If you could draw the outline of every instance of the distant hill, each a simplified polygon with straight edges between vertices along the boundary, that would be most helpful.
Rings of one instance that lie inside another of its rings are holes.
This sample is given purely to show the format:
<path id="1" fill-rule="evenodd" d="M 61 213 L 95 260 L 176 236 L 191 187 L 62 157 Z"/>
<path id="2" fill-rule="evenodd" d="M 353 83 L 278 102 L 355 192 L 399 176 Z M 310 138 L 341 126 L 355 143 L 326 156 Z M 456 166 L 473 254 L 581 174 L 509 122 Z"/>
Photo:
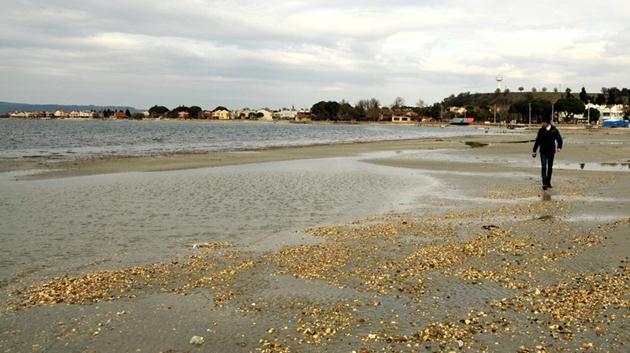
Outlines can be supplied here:
<path id="1" fill-rule="evenodd" d="M 495 104 L 502 106 L 508 106 L 518 101 L 529 98 L 550 100 L 549 101 L 554 102 L 563 97 L 566 94 L 562 92 L 511 92 L 507 93 L 503 92 L 499 93 L 474 93 L 464 92 L 456 96 L 452 95 L 444 99 L 445 106 L 491 106 Z"/>
<path id="2" fill-rule="evenodd" d="M 0 115 L 15 111 L 26 111 L 30 112 L 41 111 L 51 111 L 62 110 L 67 112 L 74 111 L 101 111 L 106 109 L 115 110 L 124 110 L 128 109 L 132 113 L 141 111 L 133 107 L 125 106 L 107 106 L 85 105 L 70 105 L 48 104 L 30 104 L 22 103 L 0 102 Z"/>
<path id="3" fill-rule="evenodd" d="M 468 106 L 489 107 L 494 105 L 507 107 L 514 103 L 527 99 L 538 99 L 547 100 L 551 102 L 555 102 L 561 98 L 566 96 L 566 92 L 545 92 L 539 91 L 537 92 L 507 92 L 477 93 L 463 92 L 456 95 L 452 95 L 444 99 L 443 103 L 445 107 L 458 106 L 464 107 Z M 630 90 L 625 88 L 622 90 L 617 90 L 617 96 L 620 103 L 627 104 L 630 97 Z M 602 94 L 596 93 L 586 93 L 594 104 L 597 101 L 597 97 Z M 579 97 L 579 92 L 572 92 L 573 97 Z M 608 94 L 604 96 L 608 100 Z"/>

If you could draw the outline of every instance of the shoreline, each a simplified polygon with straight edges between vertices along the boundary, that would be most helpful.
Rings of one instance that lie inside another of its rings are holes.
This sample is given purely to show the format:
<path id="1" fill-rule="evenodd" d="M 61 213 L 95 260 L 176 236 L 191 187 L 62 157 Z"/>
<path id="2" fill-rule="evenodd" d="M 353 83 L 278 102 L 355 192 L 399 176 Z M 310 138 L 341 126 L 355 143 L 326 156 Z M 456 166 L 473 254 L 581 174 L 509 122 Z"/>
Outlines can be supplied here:
<path id="1" fill-rule="evenodd" d="M 434 149 L 471 149 L 482 156 L 497 153 L 508 153 L 512 155 L 526 155 L 533 145 L 534 131 L 526 130 L 500 134 L 454 136 L 450 137 L 431 137 L 393 140 L 365 141 L 263 147 L 214 152 L 196 151 L 165 153 L 146 156 L 112 156 L 70 160 L 32 159 L 0 160 L 0 172 L 11 172 L 34 171 L 29 175 L 22 175 L 18 179 L 40 179 L 131 172 L 146 172 L 169 171 L 279 161 L 354 156 L 371 152 Z M 586 137 L 590 144 L 609 143 L 610 139 L 623 138 L 628 135 L 626 131 L 597 129 L 563 129 L 564 140 L 571 144 L 571 140 Z M 559 159 L 565 159 L 573 163 L 592 163 L 601 159 L 598 155 L 594 154 L 590 145 L 575 141 L 575 145 L 559 154 Z M 610 149 L 603 163 L 627 163 L 630 150 L 626 144 L 616 149 Z"/>

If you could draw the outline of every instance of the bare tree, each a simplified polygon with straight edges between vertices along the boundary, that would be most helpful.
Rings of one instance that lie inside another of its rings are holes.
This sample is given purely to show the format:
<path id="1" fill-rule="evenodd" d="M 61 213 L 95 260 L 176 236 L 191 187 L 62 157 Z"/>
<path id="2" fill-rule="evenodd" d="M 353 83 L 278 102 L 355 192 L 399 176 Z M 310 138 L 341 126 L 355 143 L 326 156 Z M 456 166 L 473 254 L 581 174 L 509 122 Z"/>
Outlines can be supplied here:
<path id="1" fill-rule="evenodd" d="M 371 120 L 378 120 L 381 114 L 380 109 L 380 102 L 375 98 L 371 98 L 367 103 L 367 107 L 366 114 L 367 118 Z"/>
<path id="2" fill-rule="evenodd" d="M 398 109 L 404 106 L 405 102 L 403 98 L 399 96 L 395 98 L 394 102 L 391 107 L 393 108 L 391 109 Z"/>

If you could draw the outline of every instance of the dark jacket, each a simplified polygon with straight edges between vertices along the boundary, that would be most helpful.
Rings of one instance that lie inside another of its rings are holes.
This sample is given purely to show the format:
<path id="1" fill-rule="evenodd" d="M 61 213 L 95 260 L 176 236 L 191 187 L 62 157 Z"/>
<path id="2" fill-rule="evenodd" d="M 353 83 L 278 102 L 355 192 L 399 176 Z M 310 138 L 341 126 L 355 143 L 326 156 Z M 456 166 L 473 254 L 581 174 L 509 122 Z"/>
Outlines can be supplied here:
<path id="1" fill-rule="evenodd" d="M 550 131 L 543 127 L 539 129 L 533 149 L 534 154 L 540 145 L 540 153 L 545 155 L 552 154 L 556 153 L 556 140 L 557 142 L 557 148 L 561 149 L 563 145 L 563 141 L 561 136 L 559 132 L 555 126 L 551 125 Z"/>

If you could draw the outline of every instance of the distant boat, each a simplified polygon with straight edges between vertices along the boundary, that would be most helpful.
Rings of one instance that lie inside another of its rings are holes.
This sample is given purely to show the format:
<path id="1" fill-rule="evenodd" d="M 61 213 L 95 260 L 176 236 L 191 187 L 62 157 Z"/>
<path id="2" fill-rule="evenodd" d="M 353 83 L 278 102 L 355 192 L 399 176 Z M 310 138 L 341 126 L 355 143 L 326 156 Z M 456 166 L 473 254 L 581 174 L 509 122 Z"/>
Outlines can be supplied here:
<path id="1" fill-rule="evenodd" d="M 612 127 L 610 128 L 619 127 L 629 127 L 630 124 L 629 121 L 625 120 L 620 120 L 614 119 L 616 120 L 611 119 L 609 120 L 605 120 L 602 122 L 602 126 L 605 127 Z"/>
<path id="2" fill-rule="evenodd" d="M 450 123 L 452 124 L 450 125 L 469 125 L 473 123 L 474 122 L 474 118 L 471 117 L 467 118 L 459 117 L 461 118 L 453 118 Z"/>
<path id="3" fill-rule="evenodd" d="M 527 129 L 527 126 L 523 124 L 510 124 L 506 127 L 509 129 L 514 130 L 523 130 Z"/>

